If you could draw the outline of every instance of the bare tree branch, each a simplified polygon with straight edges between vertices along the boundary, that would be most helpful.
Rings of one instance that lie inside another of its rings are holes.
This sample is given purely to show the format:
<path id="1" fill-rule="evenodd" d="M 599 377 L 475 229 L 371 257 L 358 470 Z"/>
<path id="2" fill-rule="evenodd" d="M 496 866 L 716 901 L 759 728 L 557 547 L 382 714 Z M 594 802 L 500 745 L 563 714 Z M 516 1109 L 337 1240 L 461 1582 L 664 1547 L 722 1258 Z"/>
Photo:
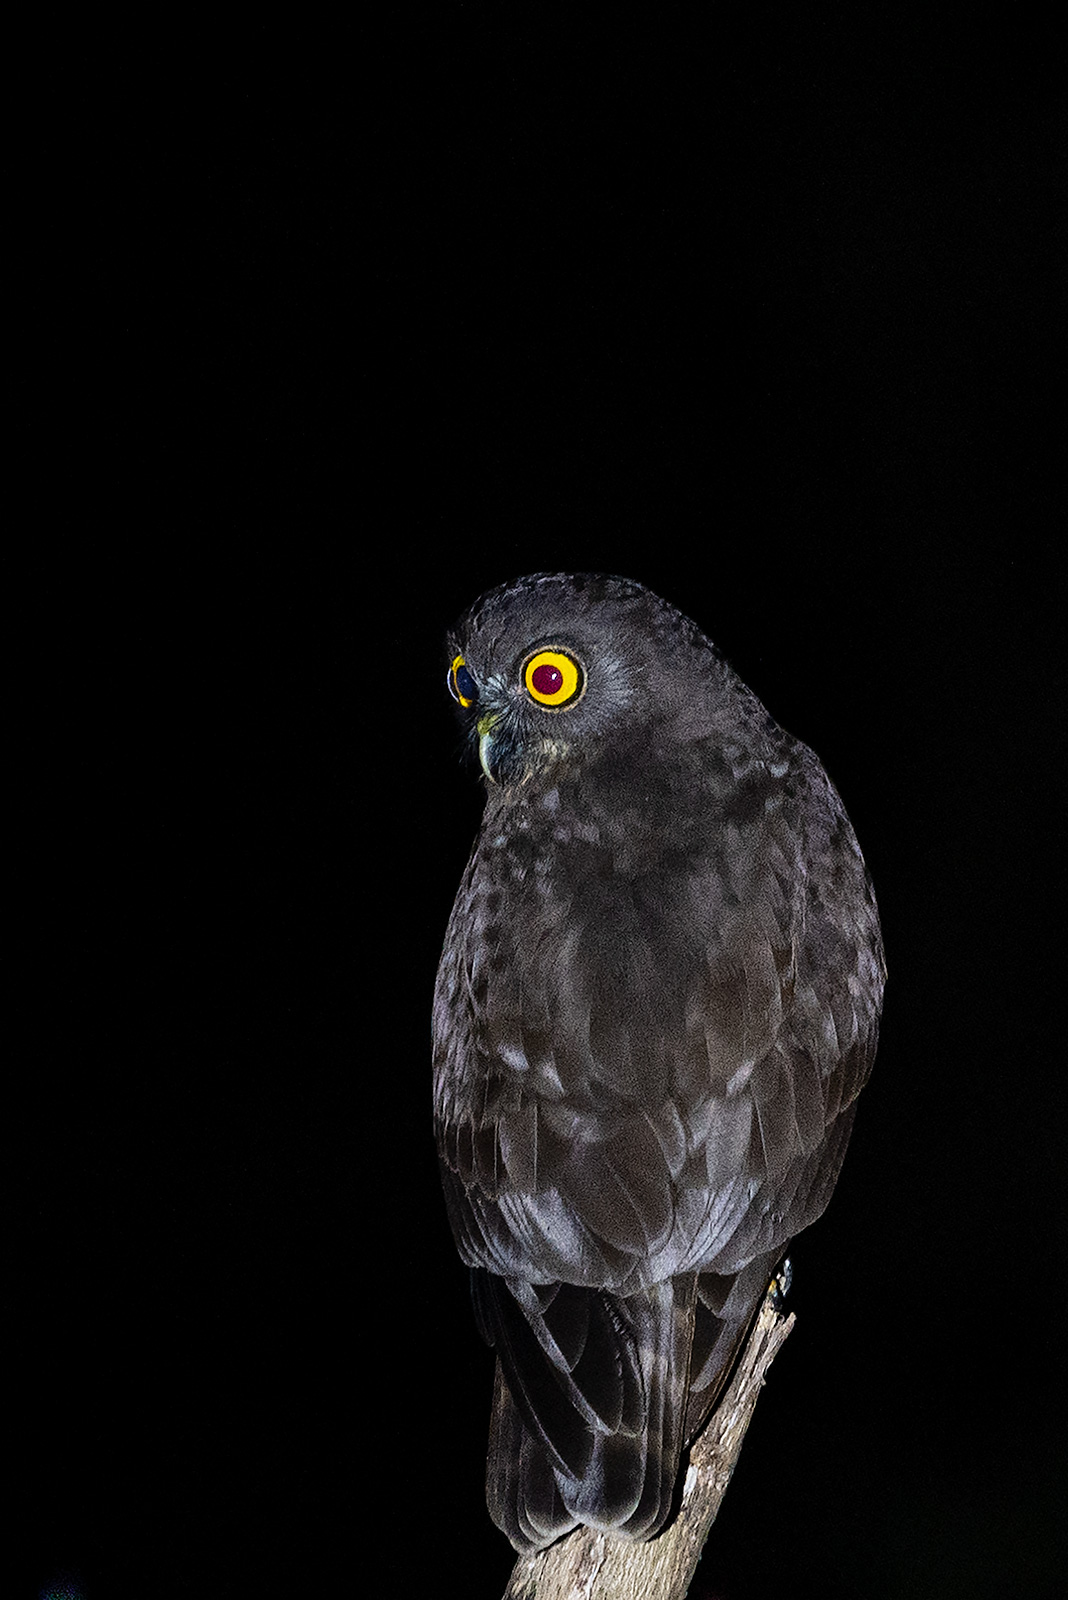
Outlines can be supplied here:
<path id="1" fill-rule="evenodd" d="M 776 1296 L 769 1290 L 724 1398 L 691 1449 L 680 1510 L 673 1522 L 653 1540 L 639 1544 L 580 1528 L 545 1551 L 518 1559 L 502 1600 L 683 1600 L 694 1575 L 701 1551 L 734 1469 L 769 1366 L 794 1325 L 794 1315 L 784 1317 L 776 1308 Z"/>

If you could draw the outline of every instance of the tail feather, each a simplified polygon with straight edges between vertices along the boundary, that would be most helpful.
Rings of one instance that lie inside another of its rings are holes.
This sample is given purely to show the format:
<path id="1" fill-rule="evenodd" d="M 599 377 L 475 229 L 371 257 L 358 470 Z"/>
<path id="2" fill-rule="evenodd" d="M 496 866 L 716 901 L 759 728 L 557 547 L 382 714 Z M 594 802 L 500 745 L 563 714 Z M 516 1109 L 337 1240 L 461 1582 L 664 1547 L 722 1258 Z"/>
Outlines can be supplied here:
<path id="1" fill-rule="evenodd" d="M 479 1316 L 499 1355 L 487 1474 L 487 1497 L 491 1515 L 517 1549 L 541 1548 L 581 1523 L 635 1539 L 651 1538 L 669 1516 L 684 1436 L 697 1281 L 691 1274 L 624 1298 L 598 1290 L 513 1284 L 479 1273 L 476 1288 Z M 587 1388 L 583 1381 L 587 1373 L 596 1377 Z"/>

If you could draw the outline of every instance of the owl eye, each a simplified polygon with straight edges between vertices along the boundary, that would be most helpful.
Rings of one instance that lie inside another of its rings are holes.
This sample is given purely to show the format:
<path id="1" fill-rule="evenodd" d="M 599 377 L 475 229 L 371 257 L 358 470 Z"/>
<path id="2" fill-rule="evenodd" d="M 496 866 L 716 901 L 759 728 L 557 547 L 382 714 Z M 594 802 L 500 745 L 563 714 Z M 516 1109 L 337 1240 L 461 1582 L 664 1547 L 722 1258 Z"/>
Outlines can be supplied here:
<path id="1" fill-rule="evenodd" d="M 584 674 L 578 662 L 565 652 L 550 650 L 540 650 L 528 660 L 523 670 L 523 680 L 528 693 L 538 704 L 551 709 L 562 708 L 580 695 L 585 685 Z"/>
<path id="2" fill-rule="evenodd" d="M 450 693 L 464 709 L 470 708 L 478 698 L 477 686 L 466 665 L 463 655 L 457 655 L 451 665 L 447 680 Z"/>

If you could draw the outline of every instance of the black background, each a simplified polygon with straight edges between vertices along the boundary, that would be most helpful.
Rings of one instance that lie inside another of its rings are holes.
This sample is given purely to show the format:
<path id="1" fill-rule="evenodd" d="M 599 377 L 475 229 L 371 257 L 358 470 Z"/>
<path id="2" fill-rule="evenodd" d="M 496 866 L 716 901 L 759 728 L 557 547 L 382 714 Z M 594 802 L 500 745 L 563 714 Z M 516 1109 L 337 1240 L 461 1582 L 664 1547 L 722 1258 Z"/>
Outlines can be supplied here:
<path id="1" fill-rule="evenodd" d="M 32 1424 L 20 1447 L 19 1593 L 108 1597 L 499 1594 L 512 1556 L 486 1517 L 481 1487 L 491 1376 L 444 1217 L 429 1126 L 429 998 L 445 920 L 479 815 L 477 775 L 461 766 L 443 678 L 445 629 L 482 589 L 527 570 L 611 570 L 641 579 L 697 619 L 782 723 L 817 749 L 848 805 L 880 894 L 891 974 L 881 1051 L 834 1204 L 795 1250 L 797 1328 L 772 1375 L 693 1591 L 704 1598 L 1052 1595 L 1065 1463 L 1055 1396 L 1063 1296 L 1063 959 L 1054 924 L 1062 859 L 1063 619 L 1051 461 L 1062 452 L 1062 115 L 1054 41 L 994 20 L 958 33 L 925 14 L 841 6 L 627 13 L 584 7 L 443 4 L 346 26 L 91 25 L 43 47 L 24 128 L 32 370 L 19 427 L 32 489 L 22 508 L 30 575 L 13 586 L 20 647 L 9 687 L 31 735 L 15 779 L 30 808 L 16 845 L 33 890 L 15 966 L 33 1021 L 17 1072 L 36 1094 L 15 1225 L 32 1258 L 14 1372 Z"/>

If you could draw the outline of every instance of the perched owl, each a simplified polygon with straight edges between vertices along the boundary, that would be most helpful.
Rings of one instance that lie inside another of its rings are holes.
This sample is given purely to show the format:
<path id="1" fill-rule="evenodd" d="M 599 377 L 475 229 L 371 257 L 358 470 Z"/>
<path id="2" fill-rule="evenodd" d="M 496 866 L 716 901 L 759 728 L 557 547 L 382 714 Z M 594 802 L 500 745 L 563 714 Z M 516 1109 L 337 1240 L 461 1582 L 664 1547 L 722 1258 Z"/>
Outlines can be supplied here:
<path id="1" fill-rule="evenodd" d="M 486 1488 L 491 1516 L 520 1552 L 548 1545 L 579 1523 L 637 1540 L 652 1537 L 669 1516 L 682 1453 L 713 1408 L 750 1321 L 790 1240 L 824 1211 L 842 1163 L 856 1104 L 875 1051 L 884 969 L 876 905 L 861 853 L 840 800 L 813 753 L 778 726 L 693 623 L 641 585 L 611 576 L 535 574 L 487 594 L 465 615 L 449 645 L 449 685 L 488 782 L 484 819 L 448 924 L 434 1000 L 435 1128 L 448 1211 L 459 1252 L 471 1269 L 477 1320 L 498 1354 Z"/>

